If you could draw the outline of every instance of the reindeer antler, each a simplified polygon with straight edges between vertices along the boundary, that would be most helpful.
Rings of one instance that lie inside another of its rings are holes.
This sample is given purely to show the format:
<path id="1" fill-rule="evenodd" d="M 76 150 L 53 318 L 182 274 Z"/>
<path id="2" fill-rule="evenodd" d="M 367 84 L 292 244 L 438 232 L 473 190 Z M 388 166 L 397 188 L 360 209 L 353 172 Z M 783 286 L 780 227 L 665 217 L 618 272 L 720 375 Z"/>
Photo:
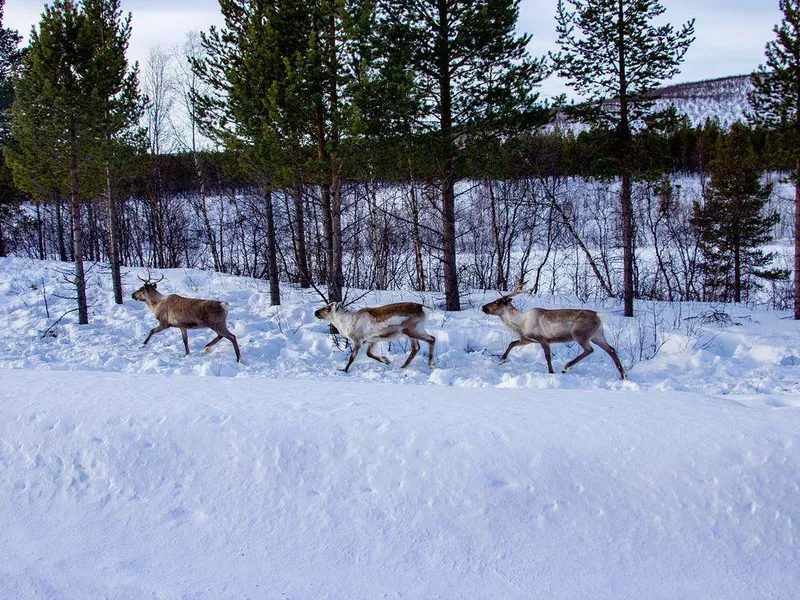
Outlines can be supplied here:
<path id="1" fill-rule="evenodd" d="M 137 278 L 144 283 L 147 284 L 151 283 L 156 284 L 163 280 L 164 279 L 164 275 L 162 273 L 162 275 L 159 279 L 154 281 L 151 279 L 149 271 L 148 272 L 147 279 L 144 279 L 137 275 Z"/>
<path id="2" fill-rule="evenodd" d="M 524 289 L 525 287 L 525 280 L 519 280 L 516 285 L 515 289 L 510 292 L 510 293 L 505 295 L 506 298 L 510 298 L 523 293 L 528 293 L 532 291 Z"/>

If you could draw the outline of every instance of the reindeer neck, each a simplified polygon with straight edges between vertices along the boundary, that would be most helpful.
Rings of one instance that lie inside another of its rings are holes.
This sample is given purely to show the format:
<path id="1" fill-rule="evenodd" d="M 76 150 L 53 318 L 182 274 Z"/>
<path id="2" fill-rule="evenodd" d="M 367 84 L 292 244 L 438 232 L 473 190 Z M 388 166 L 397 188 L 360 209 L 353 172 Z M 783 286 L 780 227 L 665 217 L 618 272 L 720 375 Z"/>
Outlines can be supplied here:
<path id="1" fill-rule="evenodd" d="M 505 311 L 501 315 L 501 319 L 504 323 L 509 324 L 517 324 L 521 319 L 520 317 L 522 313 L 518 309 L 513 306 L 507 306 Z"/>
<path id="2" fill-rule="evenodd" d="M 342 335 L 348 336 L 352 327 L 353 313 L 342 309 L 340 309 L 330 315 L 329 320 Z"/>
<path id="3" fill-rule="evenodd" d="M 146 301 L 147 306 L 149 307 L 151 311 L 155 311 L 160 304 L 166 296 L 157 290 L 152 290 L 154 291 L 148 293 Z"/>

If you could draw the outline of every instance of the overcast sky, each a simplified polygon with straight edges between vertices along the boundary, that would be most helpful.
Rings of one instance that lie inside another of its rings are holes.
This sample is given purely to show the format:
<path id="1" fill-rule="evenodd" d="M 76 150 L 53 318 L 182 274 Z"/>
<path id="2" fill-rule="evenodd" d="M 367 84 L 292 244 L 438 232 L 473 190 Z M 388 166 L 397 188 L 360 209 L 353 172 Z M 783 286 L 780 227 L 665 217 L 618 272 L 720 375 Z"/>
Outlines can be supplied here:
<path id="1" fill-rule="evenodd" d="M 675 78 L 675 82 L 691 81 L 752 72 L 764 59 L 764 44 L 773 38 L 772 28 L 779 19 L 778 0 L 662 0 L 667 9 L 666 18 L 677 26 L 695 17 L 696 40 L 688 52 L 680 74 Z M 151 47 L 159 45 L 166 49 L 181 45 L 187 30 L 206 30 L 210 25 L 222 23 L 216 0 L 123 0 L 123 8 L 133 13 L 133 32 L 130 47 L 130 58 L 143 64 Z M 519 30 L 534 34 L 530 51 L 536 56 L 555 49 L 555 7 L 558 0 L 522 0 Z M 6 0 L 4 25 L 18 30 L 27 38 L 32 25 L 37 24 L 45 2 L 34 0 Z M 566 90 L 562 82 L 552 80 L 545 83 L 542 90 L 546 96 Z"/>

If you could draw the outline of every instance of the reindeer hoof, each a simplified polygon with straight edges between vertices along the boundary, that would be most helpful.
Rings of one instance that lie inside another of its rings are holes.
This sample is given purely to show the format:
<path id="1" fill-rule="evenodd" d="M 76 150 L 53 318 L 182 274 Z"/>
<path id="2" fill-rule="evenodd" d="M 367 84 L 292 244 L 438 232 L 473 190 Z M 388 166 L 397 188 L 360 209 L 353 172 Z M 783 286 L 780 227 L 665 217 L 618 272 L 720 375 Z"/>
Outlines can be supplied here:
<path id="1" fill-rule="evenodd" d="M 387 365 L 391 364 L 391 361 L 386 357 L 381 357 L 380 359 L 382 363 Z"/>

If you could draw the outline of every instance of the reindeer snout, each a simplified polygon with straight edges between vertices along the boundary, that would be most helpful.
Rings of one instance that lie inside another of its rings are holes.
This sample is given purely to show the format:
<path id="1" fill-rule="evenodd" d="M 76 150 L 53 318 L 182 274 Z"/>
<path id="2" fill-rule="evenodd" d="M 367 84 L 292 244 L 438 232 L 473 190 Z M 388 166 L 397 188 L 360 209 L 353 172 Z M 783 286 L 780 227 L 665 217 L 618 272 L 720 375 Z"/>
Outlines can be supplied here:
<path id="1" fill-rule="evenodd" d="M 488 314 L 490 314 L 490 311 L 488 305 L 484 305 L 481 309 L 483 313 Z"/>

